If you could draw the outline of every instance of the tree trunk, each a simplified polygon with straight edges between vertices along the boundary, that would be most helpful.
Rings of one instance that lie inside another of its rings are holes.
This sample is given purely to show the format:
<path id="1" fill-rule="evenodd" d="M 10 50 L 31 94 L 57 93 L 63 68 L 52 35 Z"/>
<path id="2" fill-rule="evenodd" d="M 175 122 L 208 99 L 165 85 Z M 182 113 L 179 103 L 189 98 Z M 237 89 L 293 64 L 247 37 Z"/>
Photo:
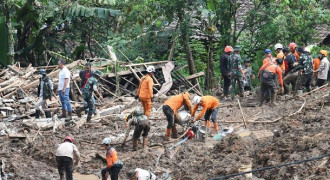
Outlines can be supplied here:
<path id="1" fill-rule="evenodd" d="M 206 90 L 210 90 L 214 88 L 214 70 L 213 53 L 213 37 L 211 36 L 209 36 L 209 43 L 207 52 L 208 52 L 207 68 L 206 77 L 206 83 L 205 88 Z"/>
<path id="2" fill-rule="evenodd" d="M 8 33 L 8 46 L 9 50 L 8 54 L 9 60 L 9 64 L 13 64 L 14 62 L 14 56 L 15 52 L 14 47 L 14 32 L 11 24 L 10 11 L 10 10 L 7 5 L 5 5 L 6 13 L 5 11 L 6 17 L 6 22 Z"/>

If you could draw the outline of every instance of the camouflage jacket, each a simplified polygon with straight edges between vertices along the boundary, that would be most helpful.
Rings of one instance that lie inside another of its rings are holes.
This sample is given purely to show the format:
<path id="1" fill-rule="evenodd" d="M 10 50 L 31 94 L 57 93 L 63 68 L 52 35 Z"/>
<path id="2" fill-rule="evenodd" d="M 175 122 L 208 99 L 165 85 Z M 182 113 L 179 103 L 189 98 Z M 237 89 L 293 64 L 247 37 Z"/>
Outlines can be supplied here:
<path id="1" fill-rule="evenodd" d="M 304 74 L 308 74 L 312 72 L 313 70 L 313 60 L 311 56 L 310 55 L 302 54 L 299 58 L 299 63 L 296 68 L 297 69 L 302 69 L 302 73 Z"/>
<path id="2" fill-rule="evenodd" d="M 88 79 L 84 89 L 83 94 L 84 98 L 86 99 L 91 97 L 93 93 L 93 91 L 96 91 L 97 89 L 98 81 L 95 77 L 92 77 L 88 78 Z"/>
<path id="3" fill-rule="evenodd" d="M 232 75 L 236 75 L 240 76 L 242 75 L 240 70 L 238 69 L 242 68 L 241 63 L 241 56 L 238 54 L 234 53 L 230 55 L 228 59 L 228 69 L 231 74 Z"/>

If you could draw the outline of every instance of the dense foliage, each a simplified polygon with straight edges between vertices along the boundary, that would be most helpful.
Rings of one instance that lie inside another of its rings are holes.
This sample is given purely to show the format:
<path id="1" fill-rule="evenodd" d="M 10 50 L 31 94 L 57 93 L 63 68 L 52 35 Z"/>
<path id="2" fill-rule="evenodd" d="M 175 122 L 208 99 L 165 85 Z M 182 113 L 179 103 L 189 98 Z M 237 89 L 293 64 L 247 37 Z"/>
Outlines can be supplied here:
<path id="1" fill-rule="evenodd" d="M 10 63 L 17 61 L 27 64 L 42 65 L 49 63 L 56 64 L 57 53 L 72 60 L 97 57 L 110 58 L 105 47 L 110 44 L 114 49 L 120 61 L 149 61 L 174 60 L 178 66 L 188 64 L 188 68 L 181 70 L 190 75 L 203 70 L 206 74 L 206 78 L 200 78 L 202 86 L 207 90 L 214 89 L 220 77 L 219 68 L 219 57 L 226 45 L 239 45 L 243 46 L 242 58 L 250 58 L 253 62 L 252 66 L 256 72 L 263 58 L 263 50 L 267 48 L 273 49 L 273 45 L 279 42 L 285 45 L 293 41 L 302 46 L 318 43 L 317 28 L 330 23 L 329 5 L 326 0 L 254 0 L 250 1 L 228 0 L 125 0 L 120 1 L 112 0 L 8 0 L 0 2 L 0 16 L 5 16 L 9 50 L 8 55 Z M 0 59 L 1 65 L 6 65 L 5 61 Z"/>

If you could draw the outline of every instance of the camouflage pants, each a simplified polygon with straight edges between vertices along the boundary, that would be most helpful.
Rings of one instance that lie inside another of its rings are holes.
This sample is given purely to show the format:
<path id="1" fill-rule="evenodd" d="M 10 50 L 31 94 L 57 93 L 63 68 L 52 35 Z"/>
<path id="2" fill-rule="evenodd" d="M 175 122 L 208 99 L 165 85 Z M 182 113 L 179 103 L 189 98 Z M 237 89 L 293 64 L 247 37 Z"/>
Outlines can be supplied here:
<path id="1" fill-rule="evenodd" d="M 92 96 L 88 97 L 84 97 L 85 102 L 87 103 L 88 113 L 88 114 L 92 115 L 95 111 L 95 101 L 93 101 Z"/>
<path id="2" fill-rule="evenodd" d="M 232 99 L 235 95 L 235 91 L 236 83 L 238 84 L 239 89 L 239 93 L 242 98 L 244 94 L 242 93 L 244 93 L 243 86 L 243 80 L 242 76 L 236 75 L 233 76 L 232 75 L 230 79 L 231 85 L 231 93 Z"/>

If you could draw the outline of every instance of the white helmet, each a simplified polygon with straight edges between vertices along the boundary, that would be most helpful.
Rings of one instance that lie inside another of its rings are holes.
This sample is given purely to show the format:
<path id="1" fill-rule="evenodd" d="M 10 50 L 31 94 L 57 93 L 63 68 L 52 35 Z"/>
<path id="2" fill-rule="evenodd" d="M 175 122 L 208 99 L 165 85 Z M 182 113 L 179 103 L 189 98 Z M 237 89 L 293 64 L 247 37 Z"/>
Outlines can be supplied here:
<path id="1" fill-rule="evenodd" d="M 279 43 L 278 42 L 275 46 L 275 50 L 279 49 L 283 49 L 283 45 Z"/>
<path id="2" fill-rule="evenodd" d="M 303 50 L 306 52 L 310 53 L 311 51 L 312 50 L 308 47 L 307 47 Z"/>
<path id="3" fill-rule="evenodd" d="M 102 142 L 104 144 L 109 145 L 111 142 L 112 141 L 108 138 L 104 138 Z"/>
<path id="4" fill-rule="evenodd" d="M 155 67 L 153 66 L 149 66 L 148 65 L 147 70 L 148 73 L 155 72 Z"/>
<path id="5" fill-rule="evenodd" d="M 199 104 L 201 101 L 201 97 L 199 96 L 195 96 L 192 101 L 193 104 Z"/>

